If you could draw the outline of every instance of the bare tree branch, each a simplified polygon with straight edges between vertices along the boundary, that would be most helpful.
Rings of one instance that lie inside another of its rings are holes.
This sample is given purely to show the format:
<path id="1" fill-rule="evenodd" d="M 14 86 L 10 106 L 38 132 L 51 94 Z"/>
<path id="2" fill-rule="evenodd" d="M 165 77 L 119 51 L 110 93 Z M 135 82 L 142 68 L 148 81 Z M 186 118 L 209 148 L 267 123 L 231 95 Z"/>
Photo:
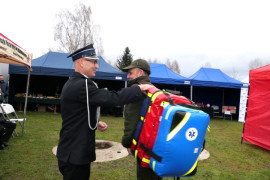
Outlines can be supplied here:
<path id="1" fill-rule="evenodd" d="M 259 58 L 255 59 L 249 62 L 249 67 L 250 71 L 251 69 L 255 69 L 260 67 L 264 65 L 264 64 L 261 59 L 257 59 Z"/>
<path id="2" fill-rule="evenodd" d="M 89 44 L 93 43 L 99 55 L 103 55 L 102 41 L 99 35 L 100 28 L 96 30 L 93 26 L 92 21 L 92 14 L 91 7 L 83 4 L 79 4 L 79 7 L 75 9 L 74 13 L 67 11 L 62 12 L 57 15 L 58 21 L 55 27 L 54 36 L 54 40 L 59 43 L 58 51 L 63 52 L 68 52 L 70 53 Z M 96 40 L 94 43 L 94 39 Z"/>
<path id="3" fill-rule="evenodd" d="M 180 68 L 177 60 L 174 60 L 172 63 L 172 71 L 178 74 L 180 74 L 181 70 L 180 72 Z"/>
<path id="4" fill-rule="evenodd" d="M 240 80 L 239 72 L 236 71 L 235 67 L 233 67 L 233 69 L 230 74 L 231 77 L 237 80 Z"/>
<path id="5" fill-rule="evenodd" d="M 166 64 L 168 67 L 170 69 L 174 72 L 178 74 L 180 74 L 180 70 L 178 62 L 175 60 L 171 63 L 170 59 L 167 59 L 166 62 Z"/>
<path id="6" fill-rule="evenodd" d="M 201 66 L 204 67 L 211 68 L 212 66 L 210 62 L 207 62 L 203 65 Z"/>

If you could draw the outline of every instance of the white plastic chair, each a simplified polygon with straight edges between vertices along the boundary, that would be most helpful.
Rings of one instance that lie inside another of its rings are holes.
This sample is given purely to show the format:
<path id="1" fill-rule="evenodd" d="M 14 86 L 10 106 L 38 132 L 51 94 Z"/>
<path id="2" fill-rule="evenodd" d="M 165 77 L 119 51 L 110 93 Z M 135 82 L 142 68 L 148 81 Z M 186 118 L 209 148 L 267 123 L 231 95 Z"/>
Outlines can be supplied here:
<path id="1" fill-rule="evenodd" d="M 210 106 L 213 108 L 213 115 L 215 116 L 219 116 L 219 106 L 215 105 Z"/>
<path id="2" fill-rule="evenodd" d="M 0 106 L 0 113 L 2 113 L 4 118 L 7 120 L 12 122 L 15 123 L 19 122 L 20 125 L 22 129 L 23 132 L 24 130 L 24 126 L 23 128 L 22 122 L 26 120 L 26 118 L 18 118 L 18 116 L 15 111 L 12 105 L 11 104 L 1 103 Z M 15 130 L 16 135 L 18 135 L 16 131 Z"/>

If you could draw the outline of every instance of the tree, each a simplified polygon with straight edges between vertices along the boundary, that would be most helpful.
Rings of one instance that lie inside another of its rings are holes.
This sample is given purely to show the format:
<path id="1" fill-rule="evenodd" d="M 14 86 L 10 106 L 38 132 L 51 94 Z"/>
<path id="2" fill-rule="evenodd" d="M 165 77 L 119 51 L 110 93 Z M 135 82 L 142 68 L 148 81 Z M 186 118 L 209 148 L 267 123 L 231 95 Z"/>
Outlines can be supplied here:
<path id="1" fill-rule="evenodd" d="M 103 53 L 102 42 L 99 37 L 93 37 L 95 36 L 99 36 L 98 31 L 99 33 L 99 29 L 97 27 L 93 28 L 92 21 L 92 14 L 91 7 L 83 4 L 79 4 L 79 8 L 76 8 L 74 13 L 71 12 L 66 10 L 62 12 L 57 15 L 58 22 L 55 27 L 54 34 L 54 40 L 59 43 L 58 51 L 63 52 L 69 52 L 69 53 L 73 52 L 78 49 L 90 44 L 94 43 L 94 39 L 96 44 L 94 44 L 96 48 L 97 54 L 101 55 L 100 52 Z"/>
<path id="2" fill-rule="evenodd" d="M 103 47 L 103 43 L 102 39 L 100 35 L 101 29 L 99 25 L 94 25 L 93 28 L 93 39 L 96 51 L 96 54 L 99 55 L 103 55 L 104 53 Z"/>
<path id="3" fill-rule="evenodd" d="M 211 68 L 212 66 L 210 62 L 207 62 L 203 65 L 201 66 L 204 67 Z"/>
<path id="4" fill-rule="evenodd" d="M 153 63 L 159 63 L 158 59 L 156 57 L 153 61 Z"/>
<path id="5" fill-rule="evenodd" d="M 251 69 L 255 69 L 260 67 L 264 65 L 263 64 L 262 60 L 257 58 L 258 59 L 255 59 L 249 62 L 249 67 L 250 71 Z"/>
<path id="6" fill-rule="evenodd" d="M 159 61 L 155 58 L 156 59 L 151 60 L 153 59 L 149 59 L 148 62 L 151 63 L 159 63 Z"/>
<path id="7" fill-rule="evenodd" d="M 231 77 L 237 80 L 240 80 L 239 74 L 236 70 L 234 66 L 233 69 L 230 74 Z"/>
<path id="8" fill-rule="evenodd" d="M 178 62 L 175 60 L 172 62 L 172 71 L 178 74 L 180 74 L 180 70 Z"/>
<path id="9" fill-rule="evenodd" d="M 133 59 L 133 56 L 130 52 L 129 48 L 127 46 L 124 51 L 123 55 L 118 58 L 116 63 L 116 67 L 121 70 L 123 68 L 128 66 L 132 63 Z"/>
<path id="10" fill-rule="evenodd" d="M 170 70 L 172 67 L 172 65 L 169 58 L 165 61 L 167 62 L 165 63 Z"/>
<path id="11" fill-rule="evenodd" d="M 175 60 L 171 63 L 170 59 L 167 59 L 166 62 L 167 67 L 173 71 L 174 72 L 178 74 L 180 74 L 180 70 L 178 62 Z"/>

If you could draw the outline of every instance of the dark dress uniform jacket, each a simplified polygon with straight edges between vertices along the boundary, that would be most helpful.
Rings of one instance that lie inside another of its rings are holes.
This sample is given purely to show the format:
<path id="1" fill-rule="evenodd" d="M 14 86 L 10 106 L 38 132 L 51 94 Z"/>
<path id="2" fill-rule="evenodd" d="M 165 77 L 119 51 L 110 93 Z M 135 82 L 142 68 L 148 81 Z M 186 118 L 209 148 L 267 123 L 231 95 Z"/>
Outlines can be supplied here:
<path id="1" fill-rule="evenodd" d="M 62 124 L 62 128 L 60 132 L 60 138 L 57 151 L 57 158 L 62 161 L 80 165 L 89 163 L 95 161 L 96 157 L 95 152 L 95 130 L 90 130 L 88 122 L 87 100 L 86 89 L 86 84 L 85 80 L 87 80 L 88 94 L 90 114 L 90 121 L 91 127 L 95 127 L 97 120 L 96 113 L 97 115 L 97 106 L 113 106 L 117 105 L 130 103 L 143 98 L 143 94 L 138 86 L 123 89 L 117 92 L 112 91 L 108 91 L 104 89 L 98 89 L 92 80 L 87 78 L 81 74 L 76 71 L 65 84 L 62 91 L 61 96 L 61 108 Z"/>

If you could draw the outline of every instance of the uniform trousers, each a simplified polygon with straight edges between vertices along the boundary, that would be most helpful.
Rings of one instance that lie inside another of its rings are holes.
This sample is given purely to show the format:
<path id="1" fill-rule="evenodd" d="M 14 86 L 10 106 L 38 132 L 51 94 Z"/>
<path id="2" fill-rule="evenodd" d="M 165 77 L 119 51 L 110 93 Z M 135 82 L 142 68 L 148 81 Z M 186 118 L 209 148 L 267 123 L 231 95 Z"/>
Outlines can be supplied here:
<path id="1" fill-rule="evenodd" d="M 0 146 L 3 144 L 3 140 L 2 139 L 3 135 L 7 134 L 6 133 L 6 128 L 5 127 L 1 125 L 1 122 L 0 124 Z M 0 148 L 1 148 L 2 147 L 0 147 Z"/>
<path id="2" fill-rule="evenodd" d="M 63 176 L 63 180 L 89 180 L 90 176 L 90 163 L 83 165 L 78 165 L 72 164 L 68 162 L 65 162 L 58 160 L 58 164 L 59 170 Z"/>
<path id="3" fill-rule="evenodd" d="M 162 180 L 162 178 L 157 175 L 156 174 L 151 168 L 145 168 L 141 166 L 137 163 L 137 180 Z"/>
<path id="4" fill-rule="evenodd" d="M 16 127 L 16 123 L 14 123 L 10 121 L 0 121 L 1 126 L 5 128 L 5 134 L 4 132 L 0 138 L 0 143 L 1 143 L 0 145 L 5 142 L 6 143 L 7 143 Z"/>

